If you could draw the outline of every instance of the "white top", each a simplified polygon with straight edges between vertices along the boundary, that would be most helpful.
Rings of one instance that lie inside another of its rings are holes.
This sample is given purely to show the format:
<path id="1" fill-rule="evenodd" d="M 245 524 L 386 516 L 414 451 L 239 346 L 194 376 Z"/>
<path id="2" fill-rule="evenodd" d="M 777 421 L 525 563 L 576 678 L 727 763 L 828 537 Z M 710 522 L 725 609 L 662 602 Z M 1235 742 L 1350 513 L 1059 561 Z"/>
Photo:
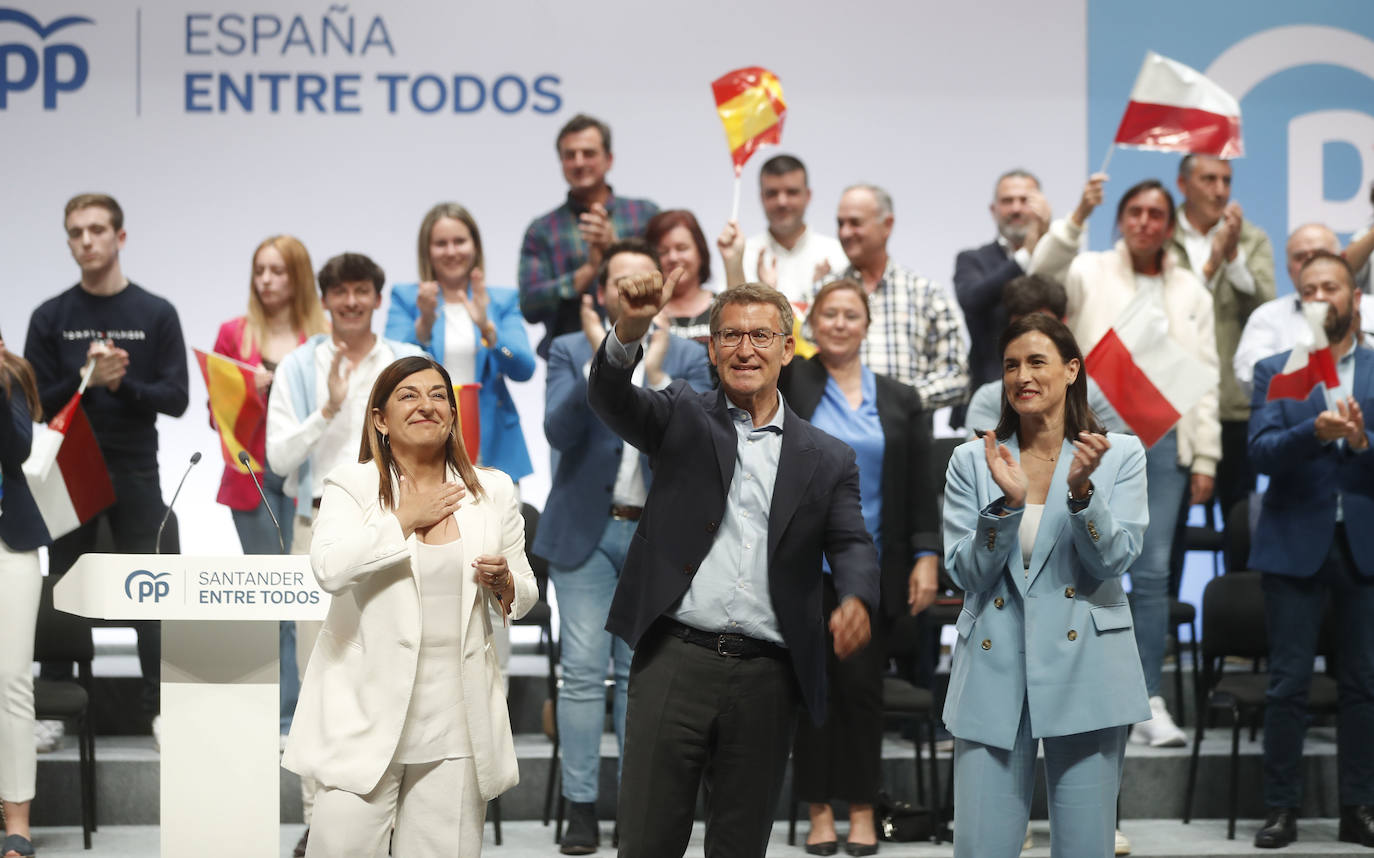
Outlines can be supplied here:
<path id="1" fill-rule="evenodd" d="M 285 476 L 285 494 L 304 500 L 322 497 L 325 477 L 339 466 L 357 462 L 359 445 L 368 416 L 367 399 L 378 374 L 397 357 L 382 337 L 377 337 L 373 348 L 350 372 L 345 400 L 331 421 L 324 418 L 322 408 L 328 401 L 328 375 L 337 347 L 331 338 L 314 347 L 315 393 L 314 411 L 303 421 L 298 419 L 294 407 L 295 393 L 290 389 L 290 376 L 280 373 L 275 376 L 272 395 L 268 398 L 267 453 L 272 470 Z M 297 486 L 297 470 L 308 458 L 311 463 L 311 487 Z M 307 505 L 298 515 L 308 516 L 311 508 Z"/>
<path id="2" fill-rule="evenodd" d="M 616 505 L 638 507 L 643 507 L 647 499 L 647 489 L 642 471 L 641 452 L 631 444 L 622 442 L 621 457 L 613 486 L 612 503 Z M 646 385 L 645 378 L 646 372 L 642 361 L 634 367 L 631 379 L 633 385 L 645 386 L 653 390 L 664 390 L 671 384 L 672 378 L 664 373 L 659 385 Z M 591 361 L 583 365 L 584 378 L 589 378 Z"/>
<path id="3" fill-rule="evenodd" d="M 451 309 L 446 307 L 443 316 L 445 327 L 443 365 L 450 375 L 454 385 L 468 384 L 476 382 L 475 358 L 477 345 L 475 327 L 467 311 L 455 305 Z"/>
<path id="4" fill-rule="evenodd" d="M 792 303 L 805 303 L 813 292 L 815 267 L 823 261 L 828 261 L 831 275 L 843 273 L 849 262 L 838 240 L 834 237 L 816 234 L 808 226 L 791 249 L 784 247 L 768 231 L 748 238 L 745 243 L 743 265 L 746 282 L 758 282 L 759 254 L 765 252 L 777 261 L 777 287 Z"/>
<path id="5" fill-rule="evenodd" d="M 462 696 L 460 625 L 463 586 L 476 586 L 466 579 L 462 544 L 460 540 L 438 545 L 418 542 L 415 580 L 420 592 L 421 632 L 415 683 L 393 762 L 403 764 L 416 764 L 473 756 L 473 751 Z"/>
<path id="6" fill-rule="evenodd" d="M 1044 512 L 1045 504 L 1038 504 L 1026 503 L 1022 514 L 1018 532 L 1023 563 L 1023 569 L 1028 572 L 1035 542 Z"/>

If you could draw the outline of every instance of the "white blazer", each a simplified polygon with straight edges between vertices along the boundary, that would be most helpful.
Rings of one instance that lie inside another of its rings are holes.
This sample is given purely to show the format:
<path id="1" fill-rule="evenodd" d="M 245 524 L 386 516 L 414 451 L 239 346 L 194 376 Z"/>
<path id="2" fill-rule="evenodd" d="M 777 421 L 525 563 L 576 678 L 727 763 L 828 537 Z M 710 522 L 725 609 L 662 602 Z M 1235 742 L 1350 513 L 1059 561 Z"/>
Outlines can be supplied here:
<path id="1" fill-rule="evenodd" d="M 307 668 L 282 763 L 285 768 L 332 787 L 363 795 L 372 792 L 395 755 L 414 684 L 421 633 L 420 594 L 413 575 L 417 537 L 404 538 L 394 512 L 380 508 L 377 464 L 368 462 L 343 465 L 326 476 L 321 506 L 312 531 L 311 564 L 320 586 L 334 597 Z M 465 601 L 460 626 L 462 688 L 479 787 L 484 800 L 493 798 L 517 784 L 518 771 L 501 672 L 491 639 L 490 598 L 477 596 L 477 584 L 463 589 Z M 523 616 L 538 599 L 537 586 L 524 550 L 524 524 L 513 484 L 504 473 L 489 469 L 477 470 L 487 498 L 464 497 L 455 515 L 463 542 L 464 574 L 471 577 L 471 563 L 478 554 L 505 555 L 516 586 L 512 617 Z"/>

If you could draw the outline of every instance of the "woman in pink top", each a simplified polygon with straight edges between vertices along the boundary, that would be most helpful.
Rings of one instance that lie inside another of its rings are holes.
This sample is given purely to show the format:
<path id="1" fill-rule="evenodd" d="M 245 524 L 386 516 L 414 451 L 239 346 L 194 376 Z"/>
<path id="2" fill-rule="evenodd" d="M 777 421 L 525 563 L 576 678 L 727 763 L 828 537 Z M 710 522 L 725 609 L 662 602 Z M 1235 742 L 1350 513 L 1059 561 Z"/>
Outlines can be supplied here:
<path id="1" fill-rule="evenodd" d="M 308 252 L 298 239 L 282 234 L 264 240 L 254 252 L 247 313 L 222 324 L 213 351 L 255 367 L 256 393 L 265 404 L 277 363 L 309 336 L 327 329 Z M 229 507 L 245 555 L 281 553 L 276 527 L 250 476 L 227 464 L 216 500 Z M 266 420 L 265 416 L 253 434 L 250 452 L 265 468 L 258 476 L 271 509 L 282 528 L 282 539 L 288 552 L 291 547 L 294 500 L 283 492 L 283 479 L 266 468 L 265 443 Z M 295 670 L 281 672 L 281 733 L 288 732 L 299 688 Z M 294 623 L 281 623 L 281 664 L 295 664 Z"/>

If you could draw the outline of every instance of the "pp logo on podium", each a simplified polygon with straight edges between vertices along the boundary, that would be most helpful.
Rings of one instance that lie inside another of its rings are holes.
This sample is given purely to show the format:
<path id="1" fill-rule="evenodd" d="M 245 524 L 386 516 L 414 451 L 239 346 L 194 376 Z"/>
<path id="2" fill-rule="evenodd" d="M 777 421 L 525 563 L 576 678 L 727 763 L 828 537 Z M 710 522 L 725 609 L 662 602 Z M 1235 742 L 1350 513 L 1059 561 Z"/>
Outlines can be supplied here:
<path id="1" fill-rule="evenodd" d="M 162 579 L 169 578 L 172 573 L 168 572 L 156 574 L 148 570 L 135 570 L 126 578 L 125 587 L 126 596 L 132 601 L 142 603 L 150 599 L 156 604 L 170 593 L 170 582 Z"/>

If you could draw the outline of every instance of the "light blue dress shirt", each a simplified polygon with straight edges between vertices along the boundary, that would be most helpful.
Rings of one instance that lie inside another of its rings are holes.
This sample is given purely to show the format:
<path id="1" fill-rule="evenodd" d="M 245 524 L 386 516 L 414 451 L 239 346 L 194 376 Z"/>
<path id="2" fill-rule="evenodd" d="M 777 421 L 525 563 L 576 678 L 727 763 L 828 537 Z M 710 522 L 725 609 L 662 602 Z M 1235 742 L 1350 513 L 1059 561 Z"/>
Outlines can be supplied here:
<path id="1" fill-rule="evenodd" d="M 885 440 L 877 406 L 876 375 L 866 367 L 862 367 L 861 384 L 862 401 L 857 409 L 853 408 L 833 377 L 828 377 L 822 396 L 810 420 L 813 425 L 842 441 L 854 450 L 860 478 L 860 493 L 862 513 L 865 525 L 881 555 L 882 548 L 881 529 L 883 490 L 882 482 Z M 827 573 L 831 570 L 826 559 L 824 569 Z"/>
<path id="2" fill-rule="evenodd" d="M 785 646 L 771 602 L 768 572 L 768 530 L 772 496 L 781 453 L 784 412 L 781 394 L 772 420 L 756 428 L 749 413 L 727 399 L 728 410 L 737 438 L 735 466 L 727 495 L 724 515 L 711 547 L 681 600 L 666 614 L 684 624 L 703 631 L 737 634 Z M 622 345 L 612 326 L 606 338 L 607 360 L 614 366 L 624 369 L 633 365 L 639 354 L 642 339 Z"/>

